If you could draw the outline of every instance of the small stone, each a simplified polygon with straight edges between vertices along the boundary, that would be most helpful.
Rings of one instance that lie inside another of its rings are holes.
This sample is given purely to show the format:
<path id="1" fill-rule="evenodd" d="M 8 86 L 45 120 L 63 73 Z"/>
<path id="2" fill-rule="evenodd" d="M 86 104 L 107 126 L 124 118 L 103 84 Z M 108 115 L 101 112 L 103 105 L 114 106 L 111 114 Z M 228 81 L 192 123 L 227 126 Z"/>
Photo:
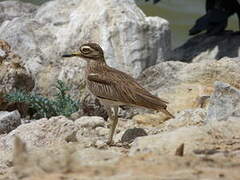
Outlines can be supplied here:
<path id="1" fill-rule="evenodd" d="M 96 131 L 99 136 L 106 136 L 108 134 L 109 130 L 110 129 L 102 127 L 98 127 L 97 126 Z"/>
<path id="2" fill-rule="evenodd" d="M 97 140 L 95 144 L 95 147 L 99 149 L 101 149 L 107 147 L 107 145 L 104 141 L 100 140 Z"/>
<path id="3" fill-rule="evenodd" d="M 75 120 L 80 118 L 82 116 L 82 112 L 80 110 L 71 114 L 70 119 L 74 120 L 75 122 Z"/>
<path id="4" fill-rule="evenodd" d="M 0 112 L 0 134 L 8 133 L 13 130 L 21 124 L 21 118 L 19 113 L 16 109 L 16 111 L 8 112 L 9 111 L 4 111 Z"/>
<path id="5" fill-rule="evenodd" d="M 1 48 L 0 51 L 0 57 L 4 57 L 6 54 Z"/>
<path id="6" fill-rule="evenodd" d="M 130 143 L 134 141 L 137 137 L 143 136 L 147 136 L 147 134 L 145 130 L 141 128 L 132 128 L 134 129 L 130 129 L 126 130 L 121 139 L 122 144 L 123 143 L 125 142 Z"/>
<path id="7" fill-rule="evenodd" d="M 75 124 L 81 127 L 96 129 L 94 128 L 98 127 L 103 127 L 105 126 L 105 122 L 103 118 L 102 117 L 94 116 L 90 117 L 92 116 L 84 116 L 80 118 L 75 121 Z"/>

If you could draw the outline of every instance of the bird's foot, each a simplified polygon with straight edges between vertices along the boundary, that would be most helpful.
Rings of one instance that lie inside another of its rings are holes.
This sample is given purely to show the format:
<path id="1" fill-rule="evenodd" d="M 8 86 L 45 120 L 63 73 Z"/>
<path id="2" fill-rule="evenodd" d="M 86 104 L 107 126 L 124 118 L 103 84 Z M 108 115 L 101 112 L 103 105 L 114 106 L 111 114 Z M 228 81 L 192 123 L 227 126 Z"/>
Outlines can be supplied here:
<path id="1" fill-rule="evenodd" d="M 109 146 L 113 146 L 114 145 L 114 141 L 113 140 L 109 140 L 105 143 Z"/>

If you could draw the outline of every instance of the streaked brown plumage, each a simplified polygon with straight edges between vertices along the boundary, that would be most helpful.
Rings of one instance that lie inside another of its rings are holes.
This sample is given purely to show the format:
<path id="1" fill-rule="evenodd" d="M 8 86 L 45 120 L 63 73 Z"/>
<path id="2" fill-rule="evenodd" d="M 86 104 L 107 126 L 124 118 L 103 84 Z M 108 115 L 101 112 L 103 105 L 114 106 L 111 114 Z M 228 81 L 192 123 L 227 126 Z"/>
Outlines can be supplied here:
<path id="1" fill-rule="evenodd" d="M 67 55 L 63 55 L 63 57 L 67 57 L 78 56 L 83 58 L 87 60 L 86 75 L 87 86 L 90 91 L 104 104 L 108 113 L 109 117 L 112 121 L 112 124 L 109 138 L 108 143 L 112 143 L 112 138 L 117 124 L 118 118 L 117 119 L 118 109 L 118 105 L 130 105 L 143 107 L 163 112 L 164 113 L 171 117 L 175 117 L 167 111 L 167 102 L 151 94 L 144 88 L 139 84 L 137 83 L 135 79 L 125 73 L 113 68 L 109 67 L 106 63 L 104 58 L 104 54 L 102 48 L 98 44 L 92 43 L 83 44 L 80 48 L 80 52 L 75 53 Z M 115 108 L 114 109 L 114 115 L 112 114 L 111 107 Z"/>

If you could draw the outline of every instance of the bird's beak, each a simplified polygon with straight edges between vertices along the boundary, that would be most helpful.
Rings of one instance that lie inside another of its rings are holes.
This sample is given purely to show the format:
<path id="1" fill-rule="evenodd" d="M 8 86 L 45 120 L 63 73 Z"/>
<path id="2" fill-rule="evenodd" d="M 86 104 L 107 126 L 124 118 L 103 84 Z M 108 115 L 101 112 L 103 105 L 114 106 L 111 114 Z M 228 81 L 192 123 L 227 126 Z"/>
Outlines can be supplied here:
<path id="1" fill-rule="evenodd" d="M 79 52 L 74 52 L 76 53 L 66 54 L 62 55 L 62 57 L 72 57 L 77 56 L 81 57 L 81 53 Z"/>

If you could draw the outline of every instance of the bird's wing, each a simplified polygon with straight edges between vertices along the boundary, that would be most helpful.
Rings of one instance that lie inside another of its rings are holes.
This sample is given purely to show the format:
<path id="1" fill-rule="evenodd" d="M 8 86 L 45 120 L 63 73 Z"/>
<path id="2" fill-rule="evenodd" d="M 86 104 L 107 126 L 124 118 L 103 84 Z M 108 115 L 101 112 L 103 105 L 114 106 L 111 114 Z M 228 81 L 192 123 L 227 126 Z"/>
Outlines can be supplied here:
<path id="1" fill-rule="evenodd" d="M 154 109 L 161 106 L 163 108 L 167 107 L 166 106 L 167 102 L 151 94 L 139 84 L 137 83 L 135 79 L 125 73 L 109 67 L 105 67 L 107 68 L 103 71 L 99 71 L 93 72 L 88 74 L 87 78 L 89 90 L 96 96 L 106 99 L 122 102 L 123 103 L 135 105 L 142 106 Z"/>

